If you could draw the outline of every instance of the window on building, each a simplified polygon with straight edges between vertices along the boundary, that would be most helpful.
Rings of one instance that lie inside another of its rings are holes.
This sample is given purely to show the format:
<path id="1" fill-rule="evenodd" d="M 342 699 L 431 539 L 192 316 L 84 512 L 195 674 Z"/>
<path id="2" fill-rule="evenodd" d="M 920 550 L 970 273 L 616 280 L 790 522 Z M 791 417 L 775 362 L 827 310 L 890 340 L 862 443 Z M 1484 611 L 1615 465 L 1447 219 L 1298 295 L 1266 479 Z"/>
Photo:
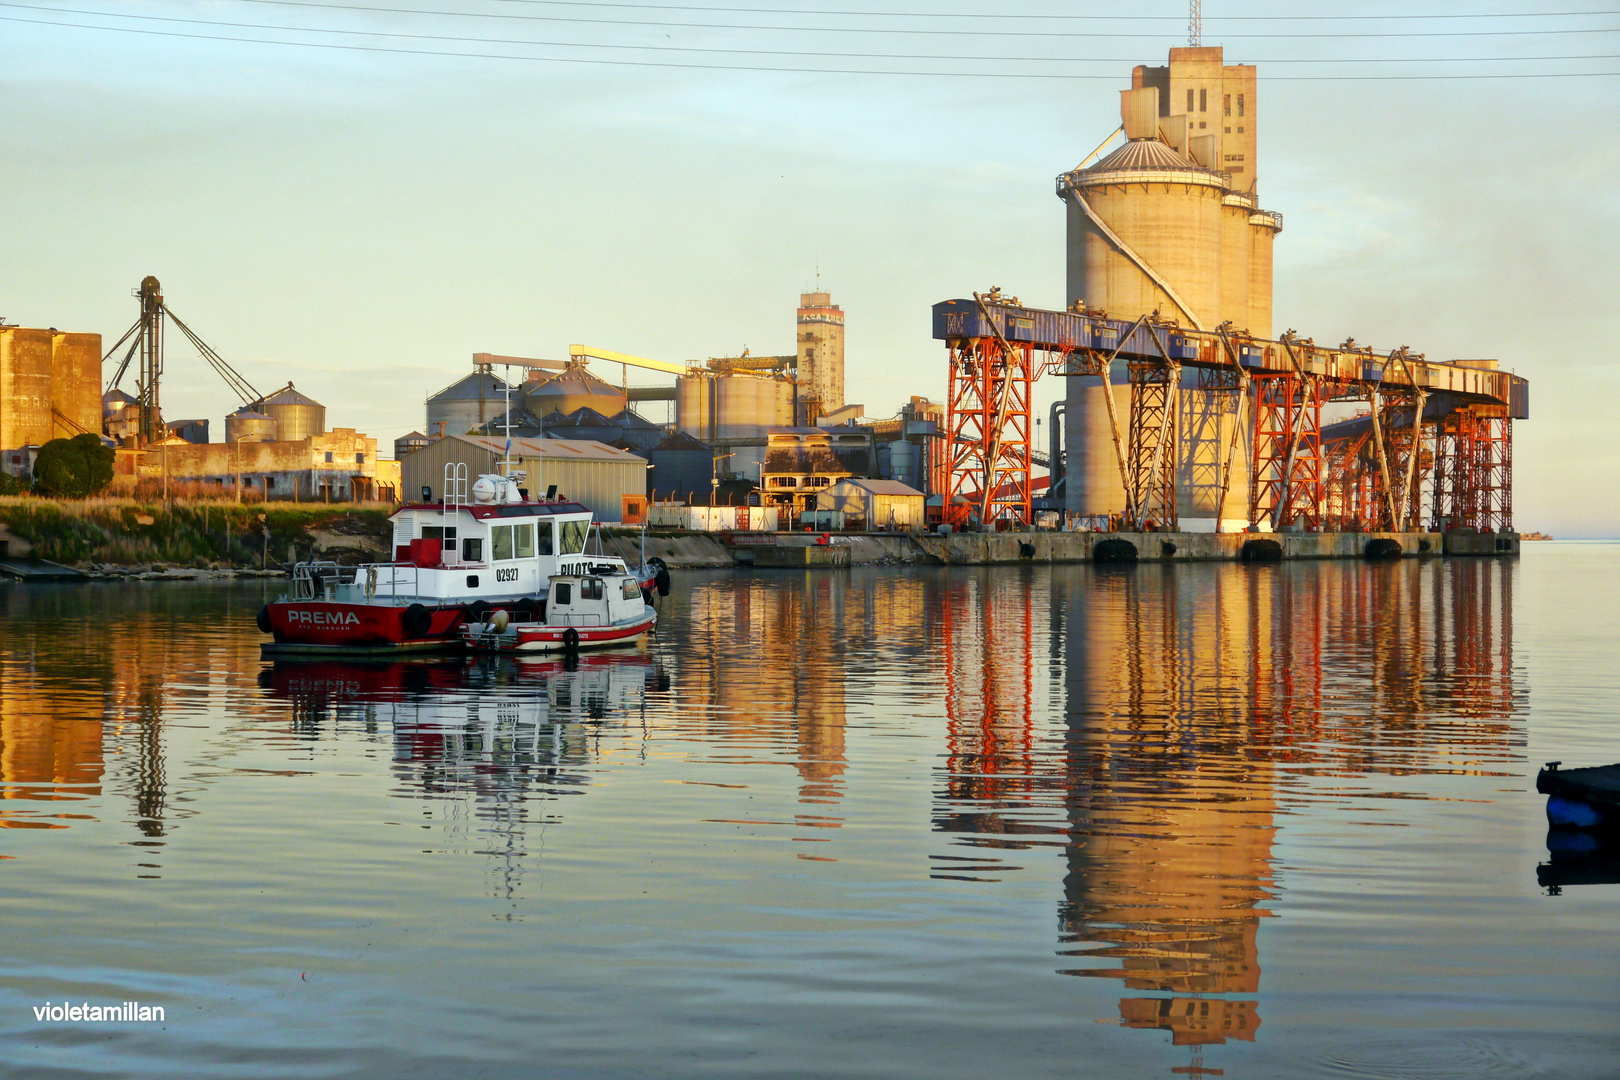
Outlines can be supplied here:
<path id="1" fill-rule="evenodd" d="M 1245 126 L 1238 126 L 1236 130 L 1239 135 L 1245 133 Z"/>
<path id="2" fill-rule="evenodd" d="M 1187 112 L 1191 113 L 1194 111 L 1195 93 L 1193 89 L 1189 88 L 1187 91 Z"/>
<path id="3" fill-rule="evenodd" d="M 534 525 L 526 523 L 513 526 L 514 558 L 531 558 L 535 555 L 534 534 Z"/>
<path id="4" fill-rule="evenodd" d="M 464 562 L 482 562 L 482 538 L 469 537 L 462 540 L 462 555 Z"/>
<path id="5" fill-rule="evenodd" d="M 1223 97 L 1223 105 L 1224 115 L 1228 116 L 1232 115 L 1232 96 L 1228 94 Z"/>
<path id="6" fill-rule="evenodd" d="M 1224 134 L 1231 134 L 1233 129 L 1229 126 L 1224 128 Z"/>
<path id="7" fill-rule="evenodd" d="M 365 455 L 362 451 L 355 454 L 355 463 L 358 465 L 363 465 L 365 461 Z"/>
<path id="8" fill-rule="evenodd" d="M 272 477 L 266 477 L 264 481 L 264 486 L 267 491 L 275 489 L 275 479 Z"/>
<path id="9" fill-rule="evenodd" d="M 1245 95 L 1239 94 L 1237 97 L 1237 115 L 1241 117 L 1245 115 Z"/>
<path id="10" fill-rule="evenodd" d="M 1207 122 L 1200 121 L 1198 125 L 1199 129 L 1203 129 L 1207 128 Z"/>
<path id="11" fill-rule="evenodd" d="M 1199 112 L 1207 112 L 1207 90 L 1201 89 L 1199 91 Z"/>
<path id="12" fill-rule="evenodd" d="M 512 526 L 508 525 L 493 526 L 490 533 L 491 545 L 491 555 L 493 560 L 510 560 L 513 556 L 513 549 Z"/>
<path id="13" fill-rule="evenodd" d="M 334 453 L 328 450 L 325 454 L 325 462 L 330 464 L 334 462 Z"/>

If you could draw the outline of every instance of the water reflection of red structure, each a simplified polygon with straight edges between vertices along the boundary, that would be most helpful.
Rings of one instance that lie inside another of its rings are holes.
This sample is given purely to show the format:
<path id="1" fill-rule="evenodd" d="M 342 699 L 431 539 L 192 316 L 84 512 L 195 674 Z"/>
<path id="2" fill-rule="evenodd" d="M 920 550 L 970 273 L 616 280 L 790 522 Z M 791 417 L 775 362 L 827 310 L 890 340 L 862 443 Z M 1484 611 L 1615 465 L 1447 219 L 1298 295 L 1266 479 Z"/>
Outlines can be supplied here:
<path id="1" fill-rule="evenodd" d="M 941 596 L 941 642 L 947 653 L 947 757 L 935 825 L 980 847 L 1058 841 L 1069 863 L 1058 921 L 1064 974 L 1119 981 L 1133 993 L 1119 999 L 1120 1024 L 1166 1032 L 1174 1043 L 1194 1048 L 1254 1039 L 1261 1025 L 1259 927 L 1271 915 L 1278 806 L 1292 797 L 1310 798 L 1309 778 L 1329 775 L 1342 799 L 1360 777 L 1424 773 L 1510 773 L 1522 738 L 1512 650 L 1512 562 L 1485 559 L 1383 564 L 1296 563 L 1272 566 L 1088 568 L 997 579 L 994 593 L 973 578 L 952 580 Z M 1061 655 L 1066 717 L 1058 740 L 1031 707 L 1037 659 Z M 1055 613 L 1049 634 L 1036 641 L 1036 611 Z"/>
<path id="2" fill-rule="evenodd" d="M 1033 609 L 1036 602 L 1027 579 L 1009 580 L 1000 575 L 984 574 L 953 579 L 946 586 L 940 611 L 941 659 L 944 667 L 948 790 L 952 799 L 996 798 L 1014 792 L 1027 793 L 1036 768 L 1033 758 Z"/>

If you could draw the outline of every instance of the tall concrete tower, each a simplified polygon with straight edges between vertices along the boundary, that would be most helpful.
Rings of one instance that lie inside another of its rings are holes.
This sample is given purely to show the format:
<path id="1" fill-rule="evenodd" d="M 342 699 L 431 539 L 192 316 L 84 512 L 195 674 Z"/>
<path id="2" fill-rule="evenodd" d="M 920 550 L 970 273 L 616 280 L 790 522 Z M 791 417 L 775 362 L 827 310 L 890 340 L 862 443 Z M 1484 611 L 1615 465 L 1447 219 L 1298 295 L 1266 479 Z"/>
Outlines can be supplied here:
<path id="1" fill-rule="evenodd" d="M 801 302 L 797 312 L 797 367 L 804 421 L 813 423 L 814 417 L 837 411 L 844 405 L 844 314 L 838 306 L 830 302 L 830 293 L 818 291 L 801 294 Z"/>
<path id="2" fill-rule="evenodd" d="M 1127 142 L 1097 162 L 1058 176 L 1057 192 L 1067 205 L 1067 300 L 1126 320 L 1153 313 L 1191 328 L 1213 330 L 1224 323 L 1258 337 L 1270 337 L 1272 313 L 1272 248 L 1282 217 L 1257 207 L 1256 70 L 1252 65 L 1224 65 L 1222 48 L 1171 48 L 1167 67 L 1135 67 L 1130 90 L 1121 91 L 1121 115 Z M 1071 378 L 1067 396 L 1066 509 L 1088 515 L 1120 513 L 1126 505 L 1102 386 L 1092 379 Z M 1212 452 L 1235 417 L 1180 416 L 1179 501 L 1187 518 L 1213 518 L 1219 486 L 1207 482 L 1211 469 L 1198 467 L 1198 454 Z M 1128 387 L 1113 387 L 1121 425 L 1128 415 Z M 1204 491 L 1193 479 L 1205 475 Z M 1209 446 L 1188 445 L 1195 437 Z"/>

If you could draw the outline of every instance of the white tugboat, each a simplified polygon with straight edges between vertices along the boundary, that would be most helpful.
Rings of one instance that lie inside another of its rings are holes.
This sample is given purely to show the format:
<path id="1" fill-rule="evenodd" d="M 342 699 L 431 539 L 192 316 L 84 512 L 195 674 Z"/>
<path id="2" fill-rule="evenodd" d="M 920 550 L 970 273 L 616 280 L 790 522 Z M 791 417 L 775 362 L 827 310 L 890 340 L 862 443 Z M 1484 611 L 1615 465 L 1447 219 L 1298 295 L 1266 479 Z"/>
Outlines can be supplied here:
<path id="1" fill-rule="evenodd" d="M 467 647 L 481 651 L 510 652 L 562 652 L 639 644 L 656 626 L 656 613 L 636 575 L 620 559 L 591 556 L 564 560 L 563 570 L 549 580 L 548 598 L 538 619 L 516 618 L 504 608 L 492 611 L 486 619 L 465 621 L 459 632 Z"/>
<path id="2" fill-rule="evenodd" d="M 260 609 L 257 626 L 275 640 L 263 646 L 268 653 L 348 654 L 459 647 L 463 623 L 485 624 L 496 607 L 519 625 L 544 618 L 553 580 L 570 582 L 568 607 L 577 607 L 583 599 L 574 581 L 610 581 L 621 596 L 634 584 L 637 604 L 645 608 L 654 590 L 667 596 L 670 576 L 661 559 L 647 559 L 633 569 L 616 557 L 587 553 L 593 542 L 601 549 L 599 529 L 587 507 L 559 498 L 528 500 L 520 491 L 521 471 L 479 476 L 469 490 L 465 464 L 447 467 L 441 501 L 406 504 L 393 514 L 395 557 L 392 561 L 344 568 L 327 561 L 295 565 L 290 593 Z"/>

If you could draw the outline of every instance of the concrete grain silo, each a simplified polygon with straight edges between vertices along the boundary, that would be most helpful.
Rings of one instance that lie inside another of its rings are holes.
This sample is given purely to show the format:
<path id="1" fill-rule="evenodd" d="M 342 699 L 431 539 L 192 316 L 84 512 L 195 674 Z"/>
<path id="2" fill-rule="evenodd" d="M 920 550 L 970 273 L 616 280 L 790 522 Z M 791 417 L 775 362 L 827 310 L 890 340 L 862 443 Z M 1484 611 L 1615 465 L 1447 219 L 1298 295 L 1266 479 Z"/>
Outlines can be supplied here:
<path id="1" fill-rule="evenodd" d="M 1256 79 L 1252 65 L 1224 65 L 1221 48 L 1177 48 L 1164 68 L 1136 67 L 1132 89 L 1120 93 L 1125 144 L 1095 162 L 1059 176 L 1057 188 L 1067 212 L 1067 300 L 1127 321 L 1150 315 L 1190 328 L 1211 331 L 1223 326 L 1261 338 L 1271 334 L 1272 244 L 1282 217 L 1258 208 L 1255 147 Z M 1117 514 L 1125 510 L 1125 497 L 1103 385 L 1096 377 L 1070 377 L 1066 405 L 1066 510 L 1083 515 Z M 1195 380 L 1184 372 L 1175 458 L 1184 527 L 1213 528 L 1219 485 L 1209 481 L 1235 418 L 1227 398 L 1195 393 Z M 1130 396 L 1124 364 L 1117 364 L 1111 390 L 1122 435 L 1128 426 Z M 1242 485 L 1235 484 L 1226 514 L 1229 528 L 1240 513 Z"/>

